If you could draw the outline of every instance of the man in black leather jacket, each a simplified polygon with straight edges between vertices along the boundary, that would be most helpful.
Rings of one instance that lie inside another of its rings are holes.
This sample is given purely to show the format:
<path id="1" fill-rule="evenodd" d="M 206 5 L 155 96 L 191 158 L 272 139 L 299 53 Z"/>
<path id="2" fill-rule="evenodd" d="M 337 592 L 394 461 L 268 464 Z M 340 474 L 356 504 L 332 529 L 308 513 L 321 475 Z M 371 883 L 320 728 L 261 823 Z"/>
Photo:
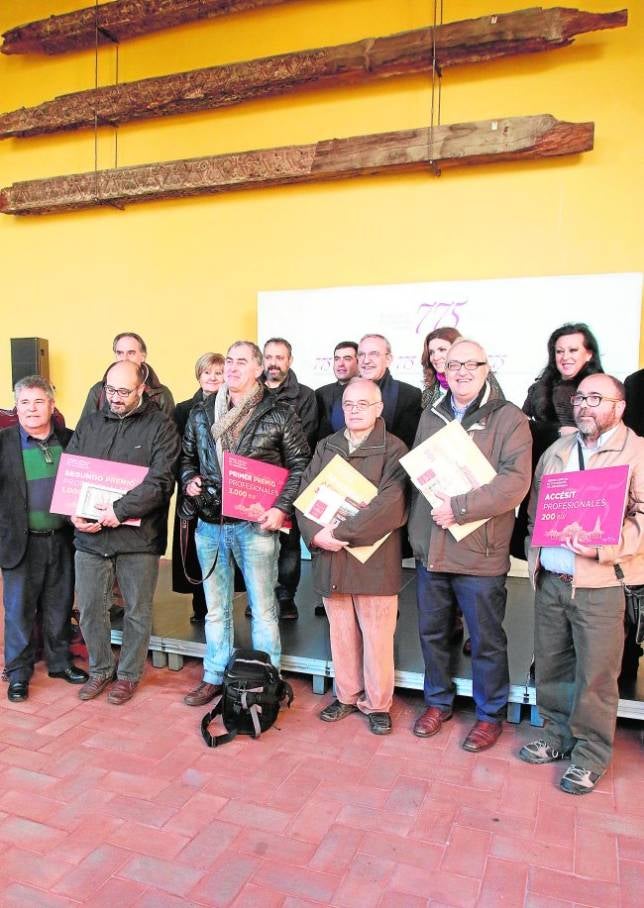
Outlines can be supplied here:
<path id="1" fill-rule="evenodd" d="M 257 523 L 225 517 L 213 523 L 199 516 L 195 537 L 197 552 L 202 570 L 208 610 L 205 623 L 206 647 L 203 681 L 183 699 L 188 706 L 203 706 L 220 693 L 224 670 L 233 650 L 233 629 L 234 559 L 242 570 L 252 615 L 252 646 L 268 653 L 273 664 L 279 669 L 281 649 L 275 592 L 279 546 L 278 532 L 291 512 L 302 474 L 310 458 L 309 448 L 299 419 L 292 406 L 270 392 L 262 383 L 262 352 L 251 341 L 237 341 L 227 352 L 224 370 L 225 383 L 220 390 L 191 411 L 184 434 L 179 480 L 185 495 L 197 498 L 207 488 L 221 488 L 221 465 L 226 451 L 287 468 L 290 474 L 279 496 Z"/>

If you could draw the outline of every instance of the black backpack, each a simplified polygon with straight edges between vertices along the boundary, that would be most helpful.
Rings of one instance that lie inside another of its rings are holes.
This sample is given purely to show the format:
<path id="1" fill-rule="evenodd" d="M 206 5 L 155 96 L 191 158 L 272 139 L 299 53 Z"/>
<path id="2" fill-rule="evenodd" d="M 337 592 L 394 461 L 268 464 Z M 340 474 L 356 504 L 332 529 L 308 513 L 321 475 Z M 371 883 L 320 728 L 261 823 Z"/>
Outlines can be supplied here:
<path id="1" fill-rule="evenodd" d="M 289 708 L 293 699 L 293 692 L 289 683 L 282 680 L 277 669 L 273 666 L 267 653 L 262 651 L 238 649 L 234 651 L 225 669 L 222 695 L 215 708 L 204 716 L 201 723 L 202 736 L 209 747 L 215 747 L 233 740 L 237 734 L 247 734 L 257 738 L 276 721 L 282 702 L 286 699 Z M 220 714 L 227 732 L 213 736 L 208 730 L 210 723 Z"/>

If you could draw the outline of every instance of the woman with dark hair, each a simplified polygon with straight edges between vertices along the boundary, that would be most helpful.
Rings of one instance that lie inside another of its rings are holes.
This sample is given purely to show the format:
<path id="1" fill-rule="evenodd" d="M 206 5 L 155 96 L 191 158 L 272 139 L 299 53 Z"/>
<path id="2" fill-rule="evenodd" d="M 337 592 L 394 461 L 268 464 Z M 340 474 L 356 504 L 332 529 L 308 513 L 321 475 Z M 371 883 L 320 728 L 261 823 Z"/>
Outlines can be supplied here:
<path id="1" fill-rule="evenodd" d="M 183 435 L 189 414 L 194 405 L 201 402 L 212 394 L 216 394 L 223 383 L 224 356 L 218 353 L 207 352 L 198 358 L 195 365 L 195 373 L 199 386 L 193 397 L 177 404 L 174 413 L 174 419 L 180 434 Z M 189 620 L 193 624 L 203 624 L 207 610 L 203 586 L 190 584 L 185 576 L 181 554 L 179 521 L 175 513 L 172 554 L 172 590 L 177 593 L 192 594 L 193 613 Z M 194 538 L 194 526 L 187 537 L 186 567 L 191 577 L 195 579 L 202 577 L 196 553 Z"/>
<path id="2" fill-rule="evenodd" d="M 603 371 L 597 340 L 586 323 L 567 323 L 553 331 L 548 340 L 548 363 L 528 390 L 522 409 L 529 418 L 533 441 L 532 459 L 533 473 L 541 456 L 550 445 L 563 435 L 576 432 L 571 399 L 581 381 L 589 375 Z M 515 557 L 525 560 L 525 538 L 527 534 L 527 515 L 528 495 L 520 507 L 511 544 L 511 554 Z"/>
<path id="3" fill-rule="evenodd" d="M 522 409 L 530 419 L 533 432 L 533 456 L 536 464 L 543 451 L 562 435 L 576 431 L 570 399 L 583 379 L 591 374 L 603 372 L 597 340 L 585 323 L 567 323 L 554 331 L 548 341 L 548 363 L 528 390 L 527 396 Z"/>
<path id="4" fill-rule="evenodd" d="M 421 357 L 421 364 L 423 368 L 423 385 L 421 405 L 423 410 L 434 404 L 447 388 L 447 381 L 445 375 L 446 356 L 450 347 L 461 335 L 457 329 L 450 327 L 434 329 L 426 336 Z"/>

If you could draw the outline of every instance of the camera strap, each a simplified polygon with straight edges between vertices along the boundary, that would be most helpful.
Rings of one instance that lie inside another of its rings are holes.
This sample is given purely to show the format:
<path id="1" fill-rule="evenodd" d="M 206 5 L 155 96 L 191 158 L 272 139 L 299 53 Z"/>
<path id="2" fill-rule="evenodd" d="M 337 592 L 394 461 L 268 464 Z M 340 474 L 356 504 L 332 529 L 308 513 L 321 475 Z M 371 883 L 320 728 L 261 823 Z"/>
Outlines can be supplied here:
<path id="1" fill-rule="evenodd" d="M 197 586 L 201 584 L 210 577 L 216 567 L 219 551 L 219 541 L 212 566 L 206 575 L 198 580 L 189 575 L 186 564 L 188 543 L 192 521 L 185 518 L 180 518 L 180 548 L 182 565 L 185 578 L 192 585 Z"/>

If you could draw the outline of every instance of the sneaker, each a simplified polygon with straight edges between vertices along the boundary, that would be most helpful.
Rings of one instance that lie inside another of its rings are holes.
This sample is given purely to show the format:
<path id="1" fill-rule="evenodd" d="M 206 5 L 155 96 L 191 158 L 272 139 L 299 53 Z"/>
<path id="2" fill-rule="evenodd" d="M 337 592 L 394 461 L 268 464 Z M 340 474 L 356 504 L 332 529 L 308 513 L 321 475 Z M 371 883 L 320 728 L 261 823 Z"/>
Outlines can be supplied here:
<path id="1" fill-rule="evenodd" d="M 566 760 L 570 759 L 571 751 L 564 752 L 556 749 L 545 740 L 539 739 L 523 746 L 519 752 L 519 758 L 525 762 L 532 764 L 544 764 L 561 760 Z"/>
<path id="2" fill-rule="evenodd" d="M 357 706 L 350 704 L 345 704 L 336 699 L 326 707 L 321 710 L 318 717 L 323 721 L 328 722 L 334 722 L 345 718 L 349 715 L 358 711 Z"/>
<path id="3" fill-rule="evenodd" d="M 560 782 L 560 788 L 567 793 L 578 795 L 588 793 L 593 790 L 595 786 L 601 777 L 601 774 L 593 772 L 582 767 L 571 764 L 566 771 Z"/>

